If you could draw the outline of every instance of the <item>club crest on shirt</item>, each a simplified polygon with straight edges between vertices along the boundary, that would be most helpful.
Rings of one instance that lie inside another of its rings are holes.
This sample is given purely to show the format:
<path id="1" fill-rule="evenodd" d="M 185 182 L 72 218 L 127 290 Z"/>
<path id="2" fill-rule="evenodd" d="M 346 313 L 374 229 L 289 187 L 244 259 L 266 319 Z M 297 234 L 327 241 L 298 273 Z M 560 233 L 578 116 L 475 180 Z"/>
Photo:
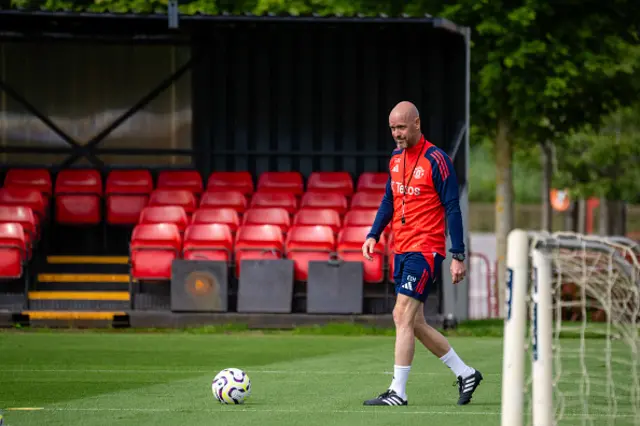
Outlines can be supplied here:
<path id="1" fill-rule="evenodd" d="M 421 179 L 424 175 L 424 170 L 422 167 L 419 166 L 415 169 L 414 174 L 414 178 L 419 179 Z"/>

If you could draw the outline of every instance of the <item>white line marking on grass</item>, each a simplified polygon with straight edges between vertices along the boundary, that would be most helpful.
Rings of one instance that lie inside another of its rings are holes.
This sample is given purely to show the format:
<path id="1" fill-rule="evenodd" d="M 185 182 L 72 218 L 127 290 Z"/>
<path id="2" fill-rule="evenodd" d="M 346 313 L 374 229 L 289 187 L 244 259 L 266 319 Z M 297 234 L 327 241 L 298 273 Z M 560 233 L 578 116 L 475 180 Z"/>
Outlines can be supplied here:
<path id="1" fill-rule="evenodd" d="M 499 411 L 495 412 L 487 411 L 470 411 L 463 409 L 454 411 L 440 410 L 430 410 L 408 411 L 400 407 L 395 410 L 387 407 L 372 407 L 371 409 L 335 410 L 309 409 L 268 409 L 250 408 L 230 406 L 230 409 L 222 409 L 223 405 L 220 409 L 208 408 L 199 409 L 143 408 L 117 408 L 95 407 L 73 408 L 75 407 L 46 407 L 43 411 L 110 412 L 120 411 L 137 412 L 161 413 L 170 412 L 180 412 L 184 413 L 193 412 L 222 413 L 235 413 L 239 412 L 250 413 L 294 413 L 309 414 L 313 413 L 324 414 L 351 414 L 368 413 L 379 414 L 385 412 L 394 414 L 411 415 L 423 415 L 427 414 L 436 415 L 474 415 L 497 416 L 501 414 Z M 606 413 L 590 413 L 588 417 L 595 418 L 634 418 L 636 415 L 632 413 L 611 415 Z M 579 414 L 564 414 L 564 418 L 581 418 L 585 415 Z"/>
<path id="2" fill-rule="evenodd" d="M 6 411 L 35 411 L 44 410 L 44 407 L 13 407 L 4 409 Z"/>
<path id="3" fill-rule="evenodd" d="M 178 409 L 156 408 L 103 408 L 99 407 L 93 408 L 66 408 L 64 407 L 58 408 L 53 407 L 44 409 L 48 411 L 108 412 L 113 411 L 148 412 L 152 413 L 157 412 L 196 412 L 219 413 L 234 413 L 238 412 L 249 413 L 290 413 L 294 414 L 298 413 L 305 414 L 315 413 L 334 414 L 342 414 L 373 413 L 378 414 L 385 411 L 377 408 L 356 410 L 333 410 L 311 409 L 268 409 L 246 408 L 233 407 L 232 409 L 216 409 L 212 408 L 196 409 Z M 499 412 L 471 411 L 431 411 L 427 410 L 417 411 L 393 411 L 389 410 L 389 413 L 410 415 L 425 414 L 432 414 L 453 415 L 457 414 L 468 415 L 499 415 Z"/>
<path id="4" fill-rule="evenodd" d="M 215 373 L 214 369 L 208 370 L 195 370 L 173 369 L 170 370 L 156 369 L 56 369 L 0 369 L 0 373 L 20 373 L 24 372 L 33 373 L 43 372 L 50 373 L 125 373 L 125 374 L 134 373 L 142 374 L 149 373 L 159 373 L 166 374 L 170 373 L 179 374 L 204 374 Z M 320 370 L 300 370 L 296 369 L 286 370 L 254 370 L 246 367 L 245 371 L 249 374 L 297 375 L 392 375 L 393 371 L 360 371 L 356 370 L 346 371 Z M 450 376 L 451 372 L 426 372 L 412 371 L 411 375 L 436 376 Z M 500 376 L 502 373 L 483 373 L 484 376 Z"/>

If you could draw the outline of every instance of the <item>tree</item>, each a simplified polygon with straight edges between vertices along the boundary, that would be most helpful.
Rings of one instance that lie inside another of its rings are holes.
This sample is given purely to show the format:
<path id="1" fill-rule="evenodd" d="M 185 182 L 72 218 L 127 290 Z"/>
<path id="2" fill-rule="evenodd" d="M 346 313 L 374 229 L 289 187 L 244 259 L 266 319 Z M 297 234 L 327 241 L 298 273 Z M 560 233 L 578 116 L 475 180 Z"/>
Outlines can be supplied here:
<path id="1" fill-rule="evenodd" d="M 624 224 L 614 212 L 622 212 L 624 201 L 633 202 L 640 202 L 640 119 L 640 103 L 632 107 L 622 108 L 606 117 L 599 129 L 587 125 L 580 130 L 565 137 L 565 141 L 558 153 L 558 164 L 559 172 L 555 179 L 558 186 L 568 188 L 571 195 L 577 198 L 599 197 L 601 201 L 600 208 L 602 221 L 601 232 L 605 234 L 624 234 Z"/>
<path id="2" fill-rule="evenodd" d="M 328 14 L 354 15 L 363 12 L 367 14 L 386 13 L 384 12 L 400 13 L 403 3 L 394 2 L 384 3 L 378 3 L 372 0 L 351 1 L 347 0 L 178 0 L 180 13 L 189 14 L 201 13 L 214 15 L 224 12 L 235 14 L 252 13 L 258 15 L 269 13 L 284 13 L 294 15 L 316 13 L 321 15 Z M 12 6 L 24 8 L 32 8 L 48 10 L 61 10 L 103 12 L 134 12 L 139 13 L 166 12 L 169 0 L 11 0 Z"/>
<path id="3" fill-rule="evenodd" d="M 638 14 L 632 1 L 620 1 L 613 3 L 548 2 L 540 0 L 509 2 L 497 0 L 459 0 L 456 4 L 442 3 L 437 14 L 472 28 L 472 115 L 474 123 L 494 140 L 496 157 L 496 206 L 495 225 L 497 241 L 497 295 L 503 297 L 506 277 L 506 242 L 509 231 L 513 228 L 514 205 L 513 196 L 512 161 L 514 151 L 519 145 L 552 141 L 568 130 L 599 119 L 601 114 L 629 99 L 618 99 L 622 92 L 632 95 L 639 93 L 630 90 L 633 73 L 638 67 L 637 55 L 638 31 L 633 24 Z M 414 4 L 412 8 L 419 8 L 420 4 Z"/>

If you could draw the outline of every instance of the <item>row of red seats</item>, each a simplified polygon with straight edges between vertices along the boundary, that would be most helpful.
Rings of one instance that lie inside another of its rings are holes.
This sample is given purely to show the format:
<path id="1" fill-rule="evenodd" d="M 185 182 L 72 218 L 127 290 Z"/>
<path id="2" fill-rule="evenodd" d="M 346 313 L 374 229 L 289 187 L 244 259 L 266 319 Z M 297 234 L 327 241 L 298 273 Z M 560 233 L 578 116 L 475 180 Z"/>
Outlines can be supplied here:
<path id="1" fill-rule="evenodd" d="M 190 192 L 183 190 L 165 190 L 159 189 L 154 191 L 148 196 L 120 196 L 117 200 L 112 197 L 107 199 L 107 215 L 108 223 L 117 224 L 126 224 L 135 223 L 142 209 L 151 206 L 181 206 L 190 217 L 196 210 L 205 208 L 232 209 L 242 216 L 250 210 L 261 209 L 277 209 L 282 210 L 289 215 L 294 215 L 300 210 L 335 210 L 341 218 L 349 210 L 377 210 L 383 195 L 376 193 L 356 193 L 349 204 L 345 195 L 332 193 L 318 193 L 310 192 L 304 193 L 300 200 L 290 193 L 257 193 L 253 195 L 250 202 L 238 191 L 223 191 L 203 194 L 199 201 Z"/>
<path id="2" fill-rule="evenodd" d="M 229 208 L 213 208 L 203 207 L 190 214 L 181 206 L 171 205 L 167 206 L 148 206 L 143 208 L 139 217 L 138 224 L 145 224 L 168 223 L 175 224 L 182 233 L 189 224 L 223 224 L 228 226 L 234 234 L 240 225 L 271 225 L 278 226 L 285 235 L 290 227 L 303 225 L 314 226 L 319 225 L 329 227 L 336 235 L 343 227 L 362 226 L 371 227 L 378 210 L 352 210 L 347 212 L 343 218 L 335 209 L 323 209 L 303 208 L 291 216 L 285 208 L 271 207 L 262 208 L 260 207 L 248 209 L 242 217 L 236 210 Z M 387 235 L 390 230 L 390 226 L 386 230 Z"/>
<path id="3" fill-rule="evenodd" d="M 342 216 L 349 210 L 361 210 L 378 209 L 383 196 L 380 192 L 357 192 L 350 198 L 338 193 L 327 193 L 307 192 L 298 197 L 290 193 L 256 193 L 248 200 L 237 191 L 230 190 L 203 194 L 199 204 L 200 207 L 209 207 L 232 208 L 242 215 L 247 209 L 261 207 L 277 207 L 286 209 L 289 214 L 293 214 L 303 208 L 318 209 L 334 209 Z M 188 209 L 190 204 L 190 197 L 183 194 L 179 196 L 174 192 L 173 201 L 176 205 L 180 204 Z"/>
<path id="4" fill-rule="evenodd" d="M 8 172 L 0 192 L 0 205 L 25 206 L 31 208 L 40 223 L 46 216 L 50 197 L 55 195 L 55 210 L 56 222 L 63 224 L 99 224 L 102 220 L 102 199 L 104 194 L 107 223 L 129 225 L 137 223 L 141 210 L 148 205 L 181 205 L 189 215 L 199 207 L 211 207 L 232 208 L 242 215 L 248 207 L 282 207 L 292 214 L 300 208 L 331 208 L 343 215 L 349 207 L 353 209 L 378 208 L 387 177 L 385 173 L 364 173 L 359 177 L 357 191 L 354 195 L 350 176 L 345 172 L 315 172 L 309 177 L 305 194 L 301 174 L 297 172 L 268 172 L 261 174 L 254 194 L 249 172 L 215 172 L 210 175 L 205 193 L 198 171 L 163 171 L 159 173 L 156 188 L 149 170 L 120 170 L 109 172 L 104 193 L 101 174 L 95 170 L 63 170 L 58 173 L 53 192 L 50 173 L 45 169 L 13 169 Z"/>
<path id="5" fill-rule="evenodd" d="M 363 260 L 361 246 L 370 227 L 355 226 L 343 228 L 336 237 L 331 227 L 299 225 L 293 226 L 285 237 L 278 226 L 270 225 L 244 225 L 239 228 L 234 238 L 228 225 L 221 224 L 190 224 L 182 234 L 176 224 L 163 223 L 159 224 L 140 224 L 135 227 L 132 234 L 130 252 L 133 278 L 140 280 L 171 280 L 171 264 L 174 259 L 224 261 L 234 264 L 236 277 L 240 277 L 240 265 L 242 260 L 277 259 L 291 259 L 294 263 L 294 278 L 299 281 L 306 281 L 308 277 L 308 261 L 327 261 L 332 253 L 336 253 L 339 258 L 345 261 L 358 261 L 363 262 L 364 281 L 368 283 L 380 283 L 385 278 L 383 272 L 386 243 L 384 236 L 377 245 L 372 263 Z"/>
<path id="6" fill-rule="evenodd" d="M 183 189 L 198 195 L 204 192 L 233 189 L 250 196 L 255 192 L 286 192 L 301 196 L 305 191 L 304 179 L 300 172 L 265 172 L 260 175 L 254 189 L 253 177 L 248 171 L 225 172 L 211 172 L 205 186 L 201 175 L 197 170 L 165 170 L 159 172 L 155 189 Z M 306 191 L 339 193 L 348 196 L 355 192 L 383 192 L 387 181 L 387 173 L 365 172 L 359 176 L 355 188 L 349 172 L 312 172 L 307 181 Z M 150 193 L 154 188 L 152 175 L 149 170 L 114 170 L 107 175 L 105 193 Z M 52 195 L 53 181 L 50 172 L 46 169 L 9 169 L 4 182 L 4 187 L 30 187 L 48 195 Z M 97 191 L 102 194 L 102 176 L 95 170 L 65 170 L 58 173 L 55 186 L 56 193 L 70 185 L 77 186 L 89 191 Z"/>

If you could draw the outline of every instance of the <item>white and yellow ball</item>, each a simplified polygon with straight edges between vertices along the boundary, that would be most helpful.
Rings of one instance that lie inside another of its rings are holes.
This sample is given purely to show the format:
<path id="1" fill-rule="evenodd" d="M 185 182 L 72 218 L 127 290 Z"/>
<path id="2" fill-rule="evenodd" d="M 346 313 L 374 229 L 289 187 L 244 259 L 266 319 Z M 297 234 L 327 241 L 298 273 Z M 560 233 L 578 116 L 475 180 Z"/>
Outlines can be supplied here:
<path id="1" fill-rule="evenodd" d="M 247 374 L 240 369 L 234 368 L 228 368 L 219 372 L 214 378 L 212 382 L 212 391 L 215 398 L 220 402 L 224 404 L 243 404 L 247 398 L 251 395 L 251 382 Z"/>

